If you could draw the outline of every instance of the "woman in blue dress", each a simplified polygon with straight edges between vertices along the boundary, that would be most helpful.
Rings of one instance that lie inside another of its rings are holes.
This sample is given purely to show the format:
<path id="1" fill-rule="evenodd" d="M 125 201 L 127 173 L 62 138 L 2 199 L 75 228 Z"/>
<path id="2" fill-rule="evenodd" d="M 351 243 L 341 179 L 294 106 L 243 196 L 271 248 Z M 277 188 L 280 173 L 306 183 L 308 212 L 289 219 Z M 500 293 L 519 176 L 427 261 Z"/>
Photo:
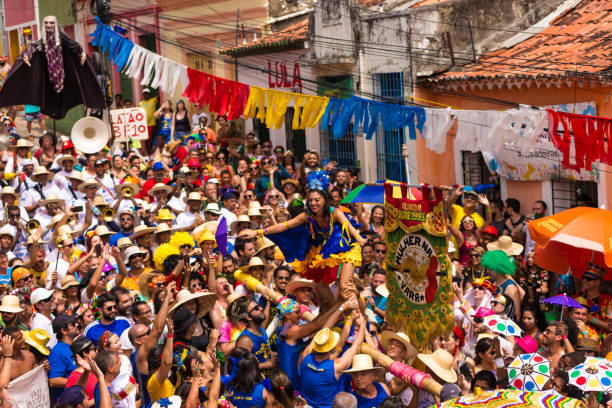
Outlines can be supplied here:
<path id="1" fill-rule="evenodd" d="M 287 221 L 259 230 L 245 230 L 240 235 L 247 239 L 265 235 L 275 243 L 281 250 L 286 260 L 297 272 L 314 281 L 330 284 L 338 280 L 341 295 L 347 300 L 357 293 L 352 279 L 355 268 L 361 265 L 361 251 L 360 246 L 365 244 L 366 240 L 361 236 L 353 224 L 349 221 L 340 208 L 331 207 L 327 189 L 329 185 L 329 177 L 322 171 L 311 171 L 307 177 L 308 193 L 307 210 Z"/>
<path id="2" fill-rule="evenodd" d="M 159 122 L 159 131 L 156 136 L 155 145 L 159 146 L 160 150 L 163 145 L 168 143 L 171 138 L 171 132 L 173 124 L 173 112 L 170 101 L 166 100 L 161 106 L 155 113 L 154 116 Z"/>
<path id="3" fill-rule="evenodd" d="M 228 383 L 227 398 L 237 408 L 264 408 L 267 403 L 272 403 L 273 399 L 268 391 L 263 384 L 264 378 L 259 369 L 259 362 L 257 358 L 244 349 L 243 357 L 237 364 L 238 369 L 235 375 Z"/>

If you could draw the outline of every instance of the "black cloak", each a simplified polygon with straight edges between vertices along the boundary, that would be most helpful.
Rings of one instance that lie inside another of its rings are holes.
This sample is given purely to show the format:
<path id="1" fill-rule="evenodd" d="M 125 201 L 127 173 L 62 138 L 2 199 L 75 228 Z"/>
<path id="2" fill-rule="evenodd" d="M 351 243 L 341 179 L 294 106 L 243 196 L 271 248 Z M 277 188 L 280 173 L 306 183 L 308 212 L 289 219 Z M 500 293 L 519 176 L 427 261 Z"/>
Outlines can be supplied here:
<path id="1" fill-rule="evenodd" d="M 62 91 L 57 94 L 49 78 L 47 67 L 47 61 L 42 40 L 36 41 L 29 45 L 29 59 L 31 67 L 26 65 L 21 56 L 17 59 L 9 72 L 0 92 L 0 107 L 26 104 L 39 106 L 42 113 L 56 119 L 61 119 L 65 117 L 68 110 L 81 104 L 93 109 L 103 109 L 105 105 L 105 99 L 95 75 L 92 63 L 88 57 L 82 66 L 80 62 L 82 51 L 80 44 L 60 32 L 60 37 L 65 78 Z"/>

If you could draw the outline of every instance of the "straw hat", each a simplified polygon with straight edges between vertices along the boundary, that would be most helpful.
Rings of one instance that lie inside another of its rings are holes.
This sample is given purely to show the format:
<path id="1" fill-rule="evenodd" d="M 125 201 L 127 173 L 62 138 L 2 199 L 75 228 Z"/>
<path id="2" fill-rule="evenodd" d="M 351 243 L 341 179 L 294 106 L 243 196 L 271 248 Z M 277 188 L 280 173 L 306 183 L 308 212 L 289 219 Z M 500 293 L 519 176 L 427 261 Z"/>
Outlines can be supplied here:
<path id="1" fill-rule="evenodd" d="M 74 156 L 70 155 L 63 155 L 58 158 L 58 163 L 61 164 L 66 161 L 72 161 L 70 162 L 74 165 L 77 161 L 77 160 Z"/>
<path id="2" fill-rule="evenodd" d="M 189 201 L 195 201 L 202 202 L 203 200 L 200 193 L 198 192 L 190 192 L 187 196 L 183 198 L 183 200 L 186 204 Z"/>
<path id="3" fill-rule="evenodd" d="M 103 197 L 99 195 L 96 195 L 93 200 L 93 206 L 107 206 L 107 204 Z"/>
<path id="4" fill-rule="evenodd" d="M 127 188 L 131 188 L 134 196 L 140 192 L 140 188 L 139 186 L 132 183 L 124 183 L 122 184 L 116 185 L 115 189 L 118 195 L 120 196 L 122 195 L 122 191 Z"/>
<path id="5" fill-rule="evenodd" d="M 145 225 L 139 225 L 135 227 L 133 232 L 130 237 L 131 239 L 135 240 L 135 239 L 147 234 L 154 232 L 157 229 L 154 227 L 148 227 Z"/>
<path id="6" fill-rule="evenodd" d="M 104 225 L 100 225 L 95 228 L 95 234 L 101 237 L 106 236 L 115 235 Z"/>
<path id="7" fill-rule="evenodd" d="M 169 311 L 169 315 L 170 314 L 179 309 L 182 305 L 191 300 L 196 300 L 198 304 L 198 318 L 202 318 L 206 313 L 212 309 L 214 305 L 217 298 L 217 295 L 211 292 L 205 291 L 201 291 L 192 293 L 187 289 L 183 289 L 178 292 L 176 299 L 176 302 Z"/>
<path id="8" fill-rule="evenodd" d="M 131 237 L 123 237 L 119 239 L 117 243 L 117 247 L 121 250 L 129 247 L 132 246 L 132 242 L 130 238 Z"/>
<path id="9" fill-rule="evenodd" d="M 19 313 L 25 310 L 20 307 L 19 298 L 14 295 L 5 295 L 2 299 L 0 306 L 0 312 L 13 313 Z"/>
<path id="10" fill-rule="evenodd" d="M 314 281 L 306 279 L 300 278 L 292 281 L 288 283 L 285 289 L 286 294 L 293 295 L 294 295 L 297 289 L 306 287 L 311 289 L 313 292 L 316 290 L 316 286 L 314 282 Z"/>
<path id="11" fill-rule="evenodd" d="M 590 337 L 586 336 L 588 337 L 583 337 L 579 338 L 577 342 L 576 349 L 578 351 L 582 351 L 599 352 L 600 350 L 600 346 L 598 338 L 592 337 Z"/>
<path id="12" fill-rule="evenodd" d="M 81 182 L 85 181 L 84 180 L 82 176 L 81 172 L 74 170 L 67 176 L 68 179 L 73 180 L 77 180 Z"/>
<path id="13" fill-rule="evenodd" d="M 257 250 L 255 254 L 257 257 L 257 253 L 258 254 L 265 249 L 275 247 L 276 245 L 271 240 L 266 237 L 265 237 L 258 239 L 256 242 L 256 246 Z"/>
<path id="14" fill-rule="evenodd" d="M 507 236 L 501 236 L 497 241 L 493 242 L 487 244 L 487 249 L 491 251 L 496 250 L 500 250 L 504 252 L 509 256 L 516 256 L 522 253 L 524 248 L 521 244 L 513 242 L 511 237 Z"/>
<path id="15" fill-rule="evenodd" d="M 97 190 L 101 188 L 101 184 L 94 179 L 92 178 L 88 178 L 81 183 L 78 188 L 79 191 L 84 193 L 86 188 L 95 187 L 96 189 Z"/>
<path id="16" fill-rule="evenodd" d="M 24 342 L 30 345 L 35 348 L 44 355 L 48 356 L 50 353 L 49 349 L 46 346 L 50 339 L 50 335 L 43 329 L 36 328 L 29 331 L 22 331 L 23 337 Z"/>
<path id="17" fill-rule="evenodd" d="M 254 200 L 250 202 L 248 207 L 249 209 L 254 208 L 258 209 L 259 210 L 261 209 L 261 205 L 258 200 Z"/>
<path id="18" fill-rule="evenodd" d="M 409 337 L 403 332 L 397 332 L 395 333 L 391 331 L 383 331 L 381 335 L 381 343 L 386 353 L 387 351 L 391 340 L 395 340 L 400 342 L 405 346 L 407 353 L 406 359 L 411 359 L 417 356 L 417 351 L 415 347 L 411 343 Z"/>
<path id="19" fill-rule="evenodd" d="M 281 184 L 283 188 L 286 184 L 290 184 L 294 185 L 296 189 L 299 187 L 299 183 L 295 179 L 291 178 L 286 178 L 288 179 L 283 180 Z"/>
<path id="20" fill-rule="evenodd" d="M 240 223 L 249 223 L 249 228 L 253 229 L 257 228 L 257 225 L 251 221 L 248 215 L 244 214 L 243 214 L 239 216 L 238 216 L 236 221 L 233 221 L 230 225 L 230 229 L 231 233 L 235 235 L 237 232 L 237 228 Z"/>
<path id="21" fill-rule="evenodd" d="M 155 232 L 152 234 L 157 235 L 166 232 L 173 232 L 174 230 L 174 229 L 169 227 L 166 223 L 161 223 L 155 228 Z"/>
<path id="22" fill-rule="evenodd" d="M 65 275 L 60 281 L 61 289 L 64 290 L 72 286 L 79 286 L 79 283 L 75 277 L 76 276 L 70 275 Z"/>
<path id="23" fill-rule="evenodd" d="M 34 178 L 38 176 L 45 175 L 49 175 L 53 174 L 49 172 L 46 167 L 42 166 L 38 166 L 34 171 L 31 177 Z"/>
<path id="24" fill-rule="evenodd" d="M 170 194 L 172 191 L 172 187 L 167 185 L 163 183 L 156 183 L 148 192 L 149 197 L 150 196 L 154 196 L 155 193 L 159 191 L 165 191 L 166 194 Z"/>
<path id="25" fill-rule="evenodd" d="M 382 367 L 376 367 L 373 365 L 373 361 L 371 356 L 366 354 L 356 354 L 353 358 L 352 365 L 351 369 L 345 370 L 344 369 L 343 373 L 352 373 L 364 371 L 374 371 L 379 374 L 385 373 L 385 369 Z"/>
<path id="26" fill-rule="evenodd" d="M 254 256 L 249 260 L 249 264 L 241 267 L 240 270 L 246 273 L 250 273 L 250 269 L 254 267 L 258 267 L 260 266 L 264 267 L 264 271 L 271 269 L 273 266 L 262 263 L 264 262 L 258 257 Z M 287 287 L 288 289 L 288 284 Z"/>
<path id="27" fill-rule="evenodd" d="M 457 380 L 457 374 L 452 367 L 455 358 L 447 351 L 442 349 L 439 349 L 431 354 L 418 354 L 418 358 L 439 377 L 439 378 L 448 383 L 455 383 Z"/>
<path id="28" fill-rule="evenodd" d="M 250 217 L 261 217 L 262 215 L 259 209 L 258 208 L 250 207 L 247 211 L 247 215 Z"/>
<path id="29" fill-rule="evenodd" d="M 318 331 L 313 340 L 313 351 L 320 353 L 325 353 L 330 351 L 334 349 L 339 342 L 340 336 L 337 332 L 333 331 L 328 328 L 325 328 Z"/>
<path id="30" fill-rule="evenodd" d="M 32 148 L 33 146 L 33 144 L 25 139 L 22 138 L 17 141 L 17 142 L 14 146 L 15 150 L 17 148 L 25 147 L 26 148 Z"/>
<path id="31" fill-rule="evenodd" d="M 213 214 L 220 215 L 220 209 L 218 203 L 214 202 L 209 202 L 211 203 L 207 203 L 205 208 L 204 211 L 204 212 L 208 212 Z"/>
<path id="32" fill-rule="evenodd" d="M 46 199 L 40 201 L 39 204 L 40 206 L 44 206 L 48 204 L 59 204 L 64 203 L 64 199 L 59 198 L 54 194 L 49 194 L 46 198 Z"/>
<path id="33" fill-rule="evenodd" d="M 9 186 L 4 186 L 6 187 L 3 187 L 1 192 L 0 195 L 0 199 L 1 199 L 6 195 L 11 195 L 15 197 L 15 199 L 18 199 L 20 196 L 15 190 L 13 187 Z"/>

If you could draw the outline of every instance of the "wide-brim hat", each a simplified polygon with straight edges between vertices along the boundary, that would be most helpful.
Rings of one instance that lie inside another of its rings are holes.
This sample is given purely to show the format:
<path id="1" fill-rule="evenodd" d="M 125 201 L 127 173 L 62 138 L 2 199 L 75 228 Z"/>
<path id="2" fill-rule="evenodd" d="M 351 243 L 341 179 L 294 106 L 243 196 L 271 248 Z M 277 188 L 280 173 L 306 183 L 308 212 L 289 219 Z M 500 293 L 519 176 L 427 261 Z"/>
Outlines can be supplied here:
<path id="1" fill-rule="evenodd" d="M 45 206 L 48 204 L 53 204 L 51 203 L 59 204 L 64 203 L 65 200 L 58 197 L 54 194 L 50 194 L 45 198 L 47 199 L 42 200 L 39 202 L 39 206 Z"/>
<path id="2" fill-rule="evenodd" d="M 312 280 L 300 278 L 292 281 L 288 283 L 285 289 L 286 294 L 294 295 L 297 289 L 306 287 L 311 289 L 314 293 L 316 289 L 316 284 Z"/>
<path id="3" fill-rule="evenodd" d="M 237 228 L 240 223 L 249 223 L 249 228 L 253 229 L 258 228 L 256 224 L 250 220 L 249 216 L 245 214 L 241 214 L 243 215 L 238 216 L 236 221 L 233 221 L 230 225 L 230 230 L 232 234 L 236 234 L 237 232 Z"/>
<path id="4" fill-rule="evenodd" d="M 187 308 L 181 307 L 173 314 L 172 318 L 174 323 L 174 327 L 175 333 L 181 333 L 187 330 L 189 326 L 198 320 L 198 317 L 194 314 L 190 312 Z"/>
<path id="5" fill-rule="evenodd" d="M 583 337 L 579 338 L 575 347 L 577 351 L 581 351 L 600 352 L 600 343 L 598 338 L 592 337 Z"/>
<path id="6" fill-rule="evenodd" d="M 353 356 L 353 360 L 351 368 L 343 371 L 343 373 L 352 373 L 364 371 L 374 371 L 381 375 L 386 370 L 382 367 L 376 367 L 373 365 L 373 361 L 371 356 L 366 354 L 357 354 Z"/>
<path id="7" fill-rule="evenodd" d="M 59 157 L 57 161 L 59 164 L 63 164 L 63 162 L 67 161 L 71 161 L 73 165 L 77 163 L 77 159 L 74 156 L 70 155 L 63 155 Z"/>
<path id="8" fill-rule="evenodd" d="M 206 291 L 201 291 L 192 293 L 187 289 L 183 289 L 178 292 L 176 299 L 176 302 L 169 311 L 171 315 L 174 311 L 179 309 L 182 305 L 191 300 L 196 300 L 198 305 L 198 318 L 202 317 L 209 311 L 214 307 L 215 302 L 218 296 L 214 293 Z"/>
<path id="9" fill-rule="evenodd" d="M 79 171 L 74 170 L 67 176 L 66 176 L 68 179 L 73 180 L 77 180 L 81 182 L 85 181 L 84 180 L 81 172 Z"/>
<path id="10" fill-rule="evenodd" d="M 54 173 L 49 172 L 46 167 L 42 166 L 38 166 L 34 171 L 32 174 L 31 178 L 35 178 L 42 175 L 51 175 Z"/>
<path id="11" fill-rule="evenodd" d="M 5 295 L 2 299 L 0 306 L 0 312 L 11 313 L 21 313 L 24 309 L 20 307 L 19 297 L 14 295 Z"/>
<path id="12" fill-rule="evenodd" d="M 131 188 L 134 196 L 140 192 L 140 188 L 139 186 L 132 183 L 121 183 L 123 184 L 116 185 L 115 189 L 118 195 L 121 195 L 122 190 L 126 188 Z"/>
<path id="13" fill-rule="evenodd" d="M 456 372 L 453 368 L 454 357 L 447 350 L 439 349 L 431 354 L 417 354 L 418 358 L 440 378 L 447 383 L 456 383 L 458 378 Z"/>
<path id="14" fill-rule="evenodd" d="M 258 200 L 254 200 L 250 202 L 249 203 L 248 208 L 255 208 L 259 210 L 263 207 L 261 205 Z"/>
<path id="15" fill-rule="evenodd" d="M 264 271 L 268 271 L 274 267 L 271 265 L 266 264 L 261 260 L 262 259 L 254 255 L 249 261 L 248 265 L 243 266 L 239 269 L 245 273 L 249 273 L 251 268 L 262 266 L 260 267 L 264 267 Z"/>
<path id="16" fill-rule="evenodd" d="M 132 240 L 129 238 L 131 237 L 121 237 L 117 242 L 117 247 L 121 250 L 129 247 L 133 245 Z"/>
<path id="17" fill-rule="evenodd" d="M 183 198 L 183 200 L 186 204 L 189 201 L 196 201 L 200 202 L 204 201 L 199 192 L 190 192 L 187 196 Z"/>
<path id="18" fill-rule="evenodd" d="M 36 349 L 44 355 L 48 356 L 50 354 L 50 350 L 46 346 L 50 339 L 50 335 L 43 329 L 36 328 L 29 331 L 22 331 L 24 341 Z"/>
<path id="19" fill-rule="evenodd" d="M 167 193 L 165 194 L 170 194 L 172 191 L 172 187 L 167 185 L 163 183 L 156 183 L 148 192 L 149 197 L 150 196 L 154 196 L 155 193 L 159 191 L 164 191 Z"/>
<path id="20" fill-rule="evenodd" d="M 84 193 L 86 188 L 95 187 L 96 187 L 96 191 L 97 190 L 101 188 L 101 184 L 93 178 L 89 178 L 85 180 L 77 187 L 79 191 Z"/>
<path id="21" fill-rule="evenodd" d="M 130 245 L 126 250 L 123 255 L 124 261 L 126 263 L 128 263 L 130 258 L 131 257 L 135 255 L 141 255 L 146 256 L 147 252 L 143 250 L 139 247 L 135 245 Z"/>
<path id="22" fill-rule="evenodd" d="M 283 188 L 286 184 L 291 184 L 295 186 L 296 188 L 296 190 L 299 186 L 299 185 L 298 181 L 292 178 L 288 178 L 284 180 L 281 182 Z"/>
<path id="23" fill-rule="evenodd" d="M 381 343 L 386 353 L 389 346 L 390 341 L 393 340 L 399 341 L 401 343 L 405 346 L 407 354 L 407 359 L 411 359 L 417 356 L 418 353 L 416 349 L 411 343 L 409 337 L 405 333 L 401 332 L 383 331 L 381 335 Z"/>
<path id="24" fill-rule="evenodd" d="M 33 146 L 33 144 L 27 140 L 23 138 L 22 138 L 18 140 L 14 146 L 11 147 L 14 148 L 14 149 L 23 147 L 26 148 L 32 148 Z"/>
<path id="25" fill-rule="evenodd" d="M 79 286 L 79 283 L 75 276 L 71 275 L 65 275 L 60 281 L 61 289 L 64 290 L 72 286 Z"/>
<path id="26" fill-rule="evenodd" d="M 96 195 L 93 200 L 93 206 L 109 206 L 101 195 Z"/>
<path id="27" fill-rule="evenodd" d="M 220 215 L 220 208 L 218 204 L 219 203 L 213 202 L 209 203 L 207 203 L 205 207 L 204 212 L 208 212 L 213 214 Z"/>
<path id="28" fill-rule="evenodd" d="M 247 215 L 250 217 L 259 217 L 263 216 L 258 208 L 253 207 L 249 207 L 247 211 Z"/>
<path id="29" fill-rule="evenodd" d="M 174 232 L 175 230 L 167 225 L 167 223 L 162 223 L 158 224 L 153 233 L 155 235 L 157 235 L 166 232 Z"/>
<path id="30" fill-rule="evenodd" d="M 213 241 L 216 245 L 216 240 L 215 236 L 209 229 L 203 228 L 197 235 L 197 243 L 200 244 L 207 241 Z"/>
<path id="31" fill-rule="evenodd" d="M 507 236 L 501 236 L 497 241 L 491 242 L 487 244 L 487 249 L 490 251 L 496 250 L 500 250 L 504 252 L 509 256 L 517 256 L 522 253 L 524 248 L 521 244 L 513 242 L 511 237 Z"/>
<path id="32" fill-rule="evenodd" d="M 323 329 L 319 330 L 313 339 L 313 351 L 320 353 L 325 353 L 330 351 L 334 349 L 337 345 L 339 341 L 340 337 L 339 333 L 333 331 L 328 328 Z"/>
<path id="33" fill-rule="evenodd" d="M 134 240 L 138 238 L 147 234 L 153 233 L 156 229 L 155 227 L 148 227 L 145 225 L 139 225 L 135 227 L 133 232 L 130 236 L 130 238 Z"/>
<path id="34" fill-rule="evenodd" d="M 0 193 L 0 199 L 1 199 L 6 195 L 11 195 L 15 196 L 15 199 L 18 199 L 20 196 L 20 194 L 16 192 L 14 188 L 10 186 L 7 186 L 3 187 L 1 192 Z"/>
<path id="35" fill-rule="evenodd" d="M 105 225 L 100 225 L 96 227 L 94 231 L 96 235 L 100 237 L 114 235 L 114 233 L 109 230 Z"/>
<path id="36" fill-rule="evenodd" d="M 264 237 L 257 240 L 256 243 L 257 250 L 255 254 L 257 257 L 257 253 L 258 254 L 265 249 L 270 248 L 272 248 L 276 246 L 274 242 L 272 242 L 269 238 L 265 237 Z"/>

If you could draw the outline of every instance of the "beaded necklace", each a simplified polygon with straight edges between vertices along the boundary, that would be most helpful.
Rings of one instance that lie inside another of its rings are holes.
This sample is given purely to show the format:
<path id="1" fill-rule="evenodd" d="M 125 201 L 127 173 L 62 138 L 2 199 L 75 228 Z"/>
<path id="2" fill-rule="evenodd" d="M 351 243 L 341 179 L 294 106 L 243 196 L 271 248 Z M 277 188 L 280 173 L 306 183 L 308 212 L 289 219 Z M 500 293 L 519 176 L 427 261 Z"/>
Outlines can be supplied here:
<path id="1" fill-rule="evenodd" d="M 322 234 L 326 239 L 330 236 L 331 236 L 333 229 L 333 210 L 328 217 L 329 225 L 329 231 L 326 233 L 322 232 Z M 315 236 L 314 225 L 316 222 L 314 215 L 313 215 L 309 224 L 309 226 L 311 234 L 311 238 L 315 240 Z"/>

